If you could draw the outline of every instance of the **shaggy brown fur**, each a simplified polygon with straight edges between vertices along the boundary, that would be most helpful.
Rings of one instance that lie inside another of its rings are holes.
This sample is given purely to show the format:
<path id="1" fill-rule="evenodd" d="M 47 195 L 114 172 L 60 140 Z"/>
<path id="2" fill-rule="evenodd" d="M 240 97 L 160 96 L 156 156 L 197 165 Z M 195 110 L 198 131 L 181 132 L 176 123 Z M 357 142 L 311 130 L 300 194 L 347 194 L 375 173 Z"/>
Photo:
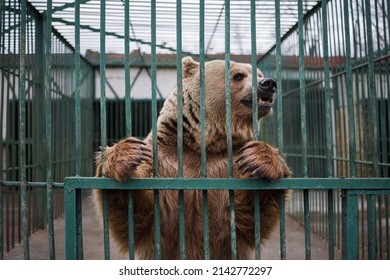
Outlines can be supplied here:
<path id="1" fill-rule="evenodd" d="M 234 167 L 234 178 L 246 178 L 253 177 L 274 180 L 282 177 L 289 177 L 291 172 L 277 150 L 264 142 L 253 141 L 252 115 L 250 102 L 252 93 L 252 65 L 231 62 L 232 130 Z M 206 102 L 206 112 L 207 178 L 227 178 L 227 151 L 225 121 L 225 61 L 213 61 L 207 63 L 205 72 Z M 184 178 L 201 178 L 200 142 L 200 107 L 199 84 L 199 64 L 187 56 L 183 61 L 183 120 Z M 151 132 L 144 141 L 129 137 L 106 149 L 106 160 L 102 170 L 101 155 L 97 156 L 97 176 L 105 176 L 122 182 L 129 178 L 140 177 L 152 177 L 152 137 Z M 158 118 L 157 128 L 159 177 L 177 177 L 177 94 L 175 89 L 166 100 Z M 209 243 L 211 259 L 227 259 L 231 258 L 228 191 L 208 191 Z M 135 250 L 138 259 L 155 259 L 154 231 L 153 191 L 134 191 Z M 161 241 L 161 253 L 163 259 L 179 259 L 178 191 L 160 191 Z M 235 205 L 238 259 L 249 259 L 254 257 L 254 191 L 235 191 Z M 184 192 L 185 208 L 185 218 L 186 258 L 191 259 L 200 259 L 204 258 L 203 245 L 202 192 L 189 190 Z M 109 219 L 111 234 L 122 252 L 128 251 L 127 196 L 126 191 L 108 191 Z M 267 240 L 278 221 L 280 191 L 261 191 L 261 241 Z M 262 101 L 264 94 L 259 86 L 259 119 L 271 112 L 270 106 Z M 102 192 L 96 189 L 95 196 L 98 207 L 102 208 Z M 273 101 L 275 88 L 266 91 L 266 102 Z M 258 71 L 258 82 L 263 81 L 263 74 Z"/>

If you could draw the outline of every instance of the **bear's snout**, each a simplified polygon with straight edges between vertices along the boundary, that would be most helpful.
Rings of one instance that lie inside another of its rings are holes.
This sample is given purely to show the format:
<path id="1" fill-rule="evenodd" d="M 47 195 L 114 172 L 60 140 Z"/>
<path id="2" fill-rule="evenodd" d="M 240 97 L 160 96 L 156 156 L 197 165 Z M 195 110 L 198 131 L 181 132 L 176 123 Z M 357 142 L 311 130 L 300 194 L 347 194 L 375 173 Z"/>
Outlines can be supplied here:
<path id="1" fill-rule="evenodd" d="M 271 78 L 265 78 L 260 81 L 259 81 L 258 85 L 260 92 L 265 93 L 274 93 L 277 85 L 275 80 Z"/>
<path id="2" fill-rule="evenodd" d="M 265 78 L 258 82 L 258 96 L 261 101 L 269 103 L 268 104 L 268 105 L 273 102 L 276 89 L 277 85 L 275 80 L 271 78 Z"/>

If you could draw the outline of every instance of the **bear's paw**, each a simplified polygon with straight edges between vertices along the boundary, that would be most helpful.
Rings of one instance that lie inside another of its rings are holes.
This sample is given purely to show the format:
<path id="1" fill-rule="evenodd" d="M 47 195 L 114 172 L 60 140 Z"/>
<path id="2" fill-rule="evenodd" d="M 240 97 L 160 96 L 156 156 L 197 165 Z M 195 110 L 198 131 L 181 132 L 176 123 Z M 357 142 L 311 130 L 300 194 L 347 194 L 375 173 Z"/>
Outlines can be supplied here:
<path id="1" fill-rule="evenodd" d="M 132 177 L 132 175 L 138 166 L 142 163 L 151 160 L 152 156 L 151 151 L 149 147 L 147 147 L 146 143 L 136 138 L 132 137 L 128 137 L 127 139 L 122 140 L 111 147 L 106 147 L 105 152 L 104 150 L 105 156 L 104 164 L 102 169 L 102 152 L 99 152 L 96 157 L 97 165 L 97 176 L 100 177 L 103 175 L 106 177 L 114 179 L 119 182 L 123 182 Z"/>
<path id="2" fill-rule="evenodd" d="M 238 159 L 235 161 L 238 165 L 238 171 L 243 175 L 249 173 L 253 177 L 260 178 L 264 178 L 272 181 L 283 177 L 286 178 L 291 176 L 291 172 L 284 159 L 280 154 L 278 150 L 264 142 L 258 141 L 249 141 L 245 146 L 240 149 Z"/>

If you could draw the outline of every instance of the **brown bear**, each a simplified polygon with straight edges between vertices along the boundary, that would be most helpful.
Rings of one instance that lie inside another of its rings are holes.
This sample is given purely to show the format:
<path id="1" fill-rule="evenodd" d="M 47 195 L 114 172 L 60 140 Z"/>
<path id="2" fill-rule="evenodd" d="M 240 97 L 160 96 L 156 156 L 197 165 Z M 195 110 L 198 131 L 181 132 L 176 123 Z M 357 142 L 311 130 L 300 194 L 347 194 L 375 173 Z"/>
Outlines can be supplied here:
<path id="1" fill-rule="evenodd" d="M 290 177 L 291 172 L 277 149 L 263 142 L 253 141 L 252 108 L 252 66 L 248 64 L 238 63 L 232 61 L 230 65 L 231 107 L 231 122 L 233 157 L 233 178 L 262 178 L 273 180 L 283 177 Z M 205 64 L 207 178 L 226 178 L 228 174 L 225 93 L 225 61 L 215 60 Z M 183 172 L 185 178 L 201 178 L 200 80 L 199 64 L 190 57 L 185 57 L 182 62 L 183 110 Z M 101 154 L 97 154 L 97 177 L 104 176 L 123 182 L 129 178 L 142 177 L 153 177 L 152 142 L 152 132 L 143 141 L 130 137 L 119 142 L 105 149 L 105 163 L 101 165 Z M 158 161 L 158 177 L 178 178 L 177 127 L 177 92 L 175 88 L 165 101 L 157 121 Z M 229 195 L 227 190 L 209 190 L 208 194 L 209 248 L 211 259 L 231 259 L 229 207 Z M 155 259 L 154 226 L 154 196 L 151 190 L 136 190 L 134 194 L 134 225 L 135 241 L 134 248 L 137 259 Z M 237 255 L 239 259 L 254 259 L 255 238 L 254 227 L 254 191 L 244 190 L 234 191 Z M 179 259 L 178 191 L 164 190 L 159 194 L 161 246 L 161 259 Z M 202 190 L 188 190 L 184 194 L 186 259 L 200 259 L 204 258 L 203 231 Z M 111 190 L 107 192 L 108 200 L 110 233 L 123 254 L 128 250 L 128 216 L 127 191 Z M 278 222 L 280 206 L 280 191 L 261 191 L 260 197 L 261 219 L 261 236 L 262 242 L 268 238 Z M 257 74 L 258 94 L 258 115 L 259 119 L 271 113 L 271 106 L 275 97 L 276 81 L 264 77 L 259 70 Z M 95 198 L 98 208 L 102 210 L 102 192 L 96 189 Z"/>

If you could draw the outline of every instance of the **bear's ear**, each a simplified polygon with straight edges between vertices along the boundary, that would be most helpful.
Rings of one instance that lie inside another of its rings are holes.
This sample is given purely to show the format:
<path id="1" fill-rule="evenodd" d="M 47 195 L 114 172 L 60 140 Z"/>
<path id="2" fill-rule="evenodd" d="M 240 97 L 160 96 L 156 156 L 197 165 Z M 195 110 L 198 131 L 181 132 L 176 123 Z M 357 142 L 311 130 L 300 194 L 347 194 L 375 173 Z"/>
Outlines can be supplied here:
<path id="1" fill-rule="evenodd" d="M 195 74 L 198 70 L 199 63 L 193 60 L 192 57 L 188 56 L 182 59 L 182 74 L 183 78 L 187 78 L 195 75 Z"/>

